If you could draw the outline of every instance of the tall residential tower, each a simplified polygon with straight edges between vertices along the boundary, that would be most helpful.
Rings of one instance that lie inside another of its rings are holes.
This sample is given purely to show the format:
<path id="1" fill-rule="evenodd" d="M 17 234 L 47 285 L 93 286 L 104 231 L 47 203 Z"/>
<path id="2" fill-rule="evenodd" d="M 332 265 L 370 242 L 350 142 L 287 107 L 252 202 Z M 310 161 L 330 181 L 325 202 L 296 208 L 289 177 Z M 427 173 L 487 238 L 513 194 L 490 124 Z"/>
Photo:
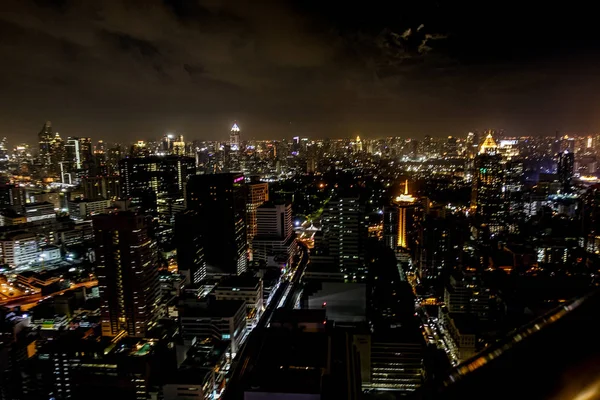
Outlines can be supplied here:
<path id="1" fill-rule="evenodd" d="M 129 336 L 143 337 L 159 316 L 158 248 L 156 242 L 149 236 L 149 221 L 146 216 L 130 212 L 119 212 L 114 214 L 106 214 L 95 216 L 93 222 L 97 263 L 96 269 L 98 277 L 101 302 L 101 313 L 102 335 L 113 337 L 123 332 Z"/>

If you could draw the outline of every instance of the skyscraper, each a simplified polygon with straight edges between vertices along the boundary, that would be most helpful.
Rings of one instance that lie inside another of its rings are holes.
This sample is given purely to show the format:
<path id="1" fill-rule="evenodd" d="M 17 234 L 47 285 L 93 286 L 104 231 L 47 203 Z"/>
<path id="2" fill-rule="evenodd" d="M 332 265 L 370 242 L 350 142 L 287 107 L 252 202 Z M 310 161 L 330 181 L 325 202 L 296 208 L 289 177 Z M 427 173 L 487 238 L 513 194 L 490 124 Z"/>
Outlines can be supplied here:
<path id="1" fill-rule="evenodd" d="M 69 160 L 74 170 L 82 170 L 82 161 L 83 161 L 81 152 L 80 147 L 79 138 L 73 137 L 69 137 L 65 146 L 66 150 L 66 157 L 68 162 Z"/>
<path id="2" fill-rule="evenodd" d="M 51 143 L 54 138 L 51 122 L 47 121 L 42 128 L 38 135 L 39 149 L 39 155 L 40 161 L 42 166 L 47 166 L 51 164 L 51 158 L 50 160 L 51 150 Z"/>
<path id="3" fill-rule="evenodd" d="M 487 225 L 492 233 L 498 232 L 502 229 L 504 222 L 505 209 L 503 187 L 504 168 L 501 164 L 502 159 L 500 155 L 496 153 L 497 145 L 489 133 L 486 139 L 480 148 L 480 150 L 474 161 L 474 171 L 471 202 L 471 213 L 474 214 L 479 223 Z"/>
<path id="4" fill-rule="evenodd" d="M 183 135 L 178 135 L 172 143 L 172 154 L 181 156 L 185 155 L 185 143 Z"/>
<path id="5" fill-rule="evenodd" d="M 264 203 L 269 200 L 269 195 L 268 182 L 252 181 L 247 186 L 246 220 L 247 232 L 247 239 L 249 244 L 251 244 L 253 238 L 256 234 L 257 227 L 256 212 L 257 208 Z"/>
<path id="6" fill-rule="evenodd" d="M 323 214 L 323 241 L 328 250 L 329 256 L 332 256 L 335 264 L 339 265 L 340 271 L 348 274 L 350 278 L 360 277 L 364 270 L 364 242 L 366 235 L 366 225 L 363 207 L 360 203 L 359 197 L 338 197 L 330 201 Z"/>
<path id="7" fill-rule="evenodd" d="M 65 157 L 65 147 L 64 142 L 60 136 L 58 132 L 56 132 L 50 144 L 50 159 L 51 163 L 49 166 L 49 170 L 53 173 L 58 173 L 60 169 L 58 164 L 63 161 L 64 161 Z"/>
<path id="8" fill-rule="evenodd" d="M 202 238 L 208 272 L 214 271 L 222 273 L 235 274 L 240 274 L 246 270 L 247 264 L 246 213 L 246 189 L 243 175 L 235 173 L 196 175 L 190 177 L 186 189 L 187 208 L 198 212 L 202 221 Z"/>
<path id="9" fill-rule="evenodd" d="M 574 173 L 574 153 L 567 150 L 558 154 L 557 171 L 558 178 L 565 193 L 571 191 L 571 181 L 573 177 Z"/>
<path id="10" fill-rule="evenodd" d="M 158 249 L 157 244 L 149 235 L 149 221 L 145 216 L 131 212 L 120 212 L 113 214 L 106 214 L 95 216 L 93 222 L 97 263 L 97 271 L 101 301 L 101 319 L 103 336 L 115 336 L 124 331 L 128 336 L 143 337 L 159 315 Z"/>
<path id="11" fill-rule="evenodd" d="M 391 204 L 383 207 L 383 238 L 385 246 L 389 248 L 394 250 L 397 248 L 398 236 L 398 226 L 399 208 L 395 205 Z"/>
<path id="12" fill-rule="evenodd" d="M 235 122 L 231 129 L 230 134 L 230 138 L 229 145 L 230 143 L 230 148 L 232 151 L 236 151 L 240 150 L 240 129 L 237 124 Z"/>
<path id="13" fill-rule="evenodd" d="M 183 193 L 186 181 L 188 177 L 195 174 L 195 159 L 190 157 L 172 156 L 159 157 L 155 155 L 150 157 L 130 158 L 124 159 L 119 162 L 119 166 L 121 182 L 121 187 L 124 195 L 132 198 L 136 204 L 147 210 L 156 210 L 156 197 L 167 196 L 179 196 L 183 197 Z"/>
<path id="14" fill-rule="evenodd" d="M 176 215 L 175 220 L 175 242 L 177 249 L 177 257 L 178 269 L 180 273 L 185 275 L 189 283 L 196 284 L 203 280 L 206 276 L 206 263 L 204 257 L 204 253 L 202 231 L 203 222 L 198 212 L 193 210 L 186 210 Z"/>
<path id="15" fill-rule="evenodd" d="M 253 241 L 253 247 L 255 259 L 265 262 L 269 265 L 280 265 L 289 266 L 297 249 L 292 223 L 292 208 L 290 203 L 282 204 L 275 204 L 271 202 L 267 202 L 256 209 L 256 217 L 257 227 L 256 234 Z"/>

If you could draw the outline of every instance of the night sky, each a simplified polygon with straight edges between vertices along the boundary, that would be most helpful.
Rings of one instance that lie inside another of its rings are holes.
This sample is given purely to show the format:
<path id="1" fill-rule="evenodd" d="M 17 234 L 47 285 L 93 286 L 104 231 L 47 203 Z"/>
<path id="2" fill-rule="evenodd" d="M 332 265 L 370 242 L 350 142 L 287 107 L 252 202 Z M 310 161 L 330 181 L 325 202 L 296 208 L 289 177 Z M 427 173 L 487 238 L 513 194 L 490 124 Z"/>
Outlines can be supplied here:
<path id="1" fill-rule="evenodd" d="M 225 140 L 232 122 L 237 119 L 245 139 L 283 138 L 298 135 L 316 138 L 351 136 L 358 132 L 365 137 L 466 135 L 467 131 L 495 128 L 517 135 L 600 131 L 600 36 L 595 9 L 576 2 L 491 2 L 371 1 L 367 2 L 283 1 L 36 0 L 1 0 L 0 5 L 0 135 L 6 135 L 12 145 L 19 141 L 33 142 L 46 119 L 64 136 L 84 136 L 112 141 L 156 138 L 166 132 L 182 132 L 189 139 Z"/>

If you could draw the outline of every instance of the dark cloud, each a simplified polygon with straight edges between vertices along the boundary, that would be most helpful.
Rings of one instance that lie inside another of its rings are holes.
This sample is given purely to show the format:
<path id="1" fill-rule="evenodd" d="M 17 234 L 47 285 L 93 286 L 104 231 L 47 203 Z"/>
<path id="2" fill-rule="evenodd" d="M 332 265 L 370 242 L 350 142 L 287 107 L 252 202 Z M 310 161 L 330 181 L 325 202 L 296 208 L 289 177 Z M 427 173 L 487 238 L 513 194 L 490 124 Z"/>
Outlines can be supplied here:
<path id="1" fill-rule="evenodd" d="M 0 11 L 0 99 L 2 132 L 12 140 L 32 141 L 40 125 L 49 118 L 63 135 L 86 135 L 111 140 L 155 137 L 168 130 L 180 130 L 190 138 L 225 139 L 230 121 L 238 119 L 247 137 L 266 138 L 300 134 L 317 137 L 345 136 L 361 130 L 366 136 L 452 134 L 494 126 L 520 134 L 539 133 L 561 129 L 596 129 L 595 110 L 599 100 L 595 88 L 600 81 L 593 73 L 597 61 L 596 34 L 584 9 L 536 7 L 537 14 L 509 3 L 480 5 L 463 3 L 373 1 L 368 3 L 198 0 L 60 0 L 5 0 Z"/>

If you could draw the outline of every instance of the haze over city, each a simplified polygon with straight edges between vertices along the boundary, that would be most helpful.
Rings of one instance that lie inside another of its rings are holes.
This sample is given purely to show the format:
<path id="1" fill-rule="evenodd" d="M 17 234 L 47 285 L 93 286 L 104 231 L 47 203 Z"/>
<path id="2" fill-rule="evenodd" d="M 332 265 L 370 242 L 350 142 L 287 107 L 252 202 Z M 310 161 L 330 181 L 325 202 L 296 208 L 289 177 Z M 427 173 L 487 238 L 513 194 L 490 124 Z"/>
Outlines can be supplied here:
<path id="1" fill-rule="evenodd" d="M 0 11 L 0 40 L 1 132 L 12 144 L 22 137 L 25 142 L 49 118 L 63 136 L 101 136 L 107 141 L 147 139 L 169 132 L 181 132 L 191 139 L 224 140 L 232 120 L 242 121 L 247 138 L 265 139 L 299 135 L 320 138 L 350 137 L 358 133 L 367 138 L 391 136 L 412 137 L 462 135 L 474 130 L 501 129 L 514 135 L 547 135 L 556 131 L 586 133 L 598 130 L 598 34 L 591 14 L 582 9 L 548 4 L 541 9 L 510 1 L 499 4 L 457 4 L 431 1 L 354 3 L 268 2 L 155 0 L 133 3 L 126 1 L 6 0 Z"/>

